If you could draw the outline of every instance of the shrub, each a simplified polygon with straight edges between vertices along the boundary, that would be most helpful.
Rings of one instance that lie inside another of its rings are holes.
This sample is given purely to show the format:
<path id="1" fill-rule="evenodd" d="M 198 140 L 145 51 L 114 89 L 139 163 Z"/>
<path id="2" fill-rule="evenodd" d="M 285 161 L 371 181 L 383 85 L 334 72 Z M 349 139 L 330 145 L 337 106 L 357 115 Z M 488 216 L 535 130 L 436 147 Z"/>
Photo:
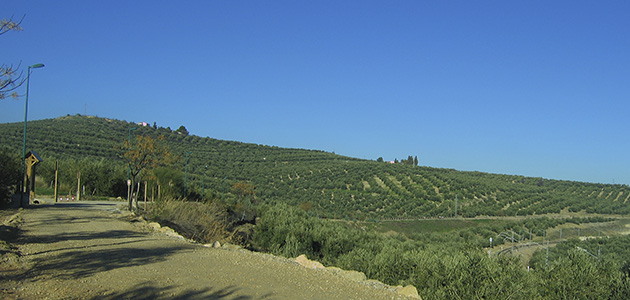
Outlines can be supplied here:
<path id="1" fill-rule="evenodd" d="M 231 241 L 230 224 L 227 211 L 225 207 L 215 202 L 202 203 L 198 202 L 190 202 L 170 199 L 156 202 L 148 212 L 149 218 L 171 227 L 187 238 L 200 242 L 205 243 L 216 241 L 227 242 Z"/>
<path id="2" fill-rule="evenodd" d="M 8 149 L 5 148 L 0 150 L 0 206 L 8 204 L 11 198 L 11 192 L 14 187 L 18 185 L 21 177 L 21 163 L 19 157 L 10 153 Z"/>

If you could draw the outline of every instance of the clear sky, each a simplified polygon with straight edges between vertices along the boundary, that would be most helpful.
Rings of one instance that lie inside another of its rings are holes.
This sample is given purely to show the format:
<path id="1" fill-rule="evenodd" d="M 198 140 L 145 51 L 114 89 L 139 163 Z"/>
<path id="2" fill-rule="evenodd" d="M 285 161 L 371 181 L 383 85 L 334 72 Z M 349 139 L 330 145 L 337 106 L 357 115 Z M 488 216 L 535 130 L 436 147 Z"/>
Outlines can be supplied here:
<path id="1" fill-rule="evenodd" d="M 358 158 L 394 160 L 418 155 L 420 165 L 591 182 L 630 184 L 630 100 L 630 1 L 148 1 L 23 1 L 3 1 L 0 18 L 25 16 L 22 31 L 0 35 L 0 63 L 28 65 L 43 62 L 47 67 L 32 72 L 29 99 L 29 120 L 81 114 L 154 124 L 175 129 L 182 125 L 198 136 L 285 147 L 324 150 Z M 23 121 L 23 99 L 0 101 L 0 123 Z"/>

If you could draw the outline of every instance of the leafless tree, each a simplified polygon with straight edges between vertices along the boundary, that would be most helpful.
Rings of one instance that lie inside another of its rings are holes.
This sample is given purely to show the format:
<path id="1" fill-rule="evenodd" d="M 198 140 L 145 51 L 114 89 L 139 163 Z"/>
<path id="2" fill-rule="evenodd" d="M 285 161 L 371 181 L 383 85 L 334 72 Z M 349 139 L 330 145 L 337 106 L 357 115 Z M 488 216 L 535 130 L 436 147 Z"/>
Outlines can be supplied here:
<path id="1" fill-rule="evenodd" d="M 23 84 L 24 80 L 22 77 L 22 72 L 18 71 L 20 67 L 19 63 L 16 67 L 12 64 L 3 64 L 0 67 L 0 100 L 4 99 L 8 97 L 17 98 L 18 94 L 15 90 Z M 13 16 L 0 20 L 0 36 L 10 31 L 21 31 L 22 29 L 21 24 L 24 18 L 24 16 L 18 21 L 14 21 Z"/>

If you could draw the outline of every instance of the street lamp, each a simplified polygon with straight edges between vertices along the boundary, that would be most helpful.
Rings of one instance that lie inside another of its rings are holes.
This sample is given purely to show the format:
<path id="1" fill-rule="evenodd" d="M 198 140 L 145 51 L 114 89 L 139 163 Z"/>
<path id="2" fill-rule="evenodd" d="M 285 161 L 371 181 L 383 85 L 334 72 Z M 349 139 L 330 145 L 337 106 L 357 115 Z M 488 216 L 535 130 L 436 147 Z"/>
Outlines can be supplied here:
<path id="1" fill-rule="evenodd" d="M 26 165 L 25 161 L 26 151 L 26 146 L 27 124 L 28 98 L 30 78 L 31 69 L 40 68 L 44 67 L 44 64 L 39 63 L 32 65 L 28 66 L 27 71 L 26 89 L 25 100 L 24 121 L 23 140 L 22 163 L 22 176 L 23 192 L 20 198 L 20 206 L 23 206 L 23 194 L 27 192 L 26 189 Z"/>
<path id="2" fill-rule="evenodd" d="M 187 197 L 187 170 L 189 158 L 189 155 L 193 152 L 189 151 L 187 152 L 186 153 L 186 157 L 185 170 L 185 174 L 184 191 L 184 197 Z"/>

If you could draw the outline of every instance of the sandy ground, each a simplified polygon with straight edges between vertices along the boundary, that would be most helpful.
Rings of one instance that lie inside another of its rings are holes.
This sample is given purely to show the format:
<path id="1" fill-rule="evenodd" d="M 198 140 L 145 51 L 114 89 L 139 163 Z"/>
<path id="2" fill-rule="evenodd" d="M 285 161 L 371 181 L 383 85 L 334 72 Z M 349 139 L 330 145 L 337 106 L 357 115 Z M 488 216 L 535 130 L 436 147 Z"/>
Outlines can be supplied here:
<path id="1" fill-rule="evenodd" d="M 389 290 L 379 289 L 340 276 L 325 270 L 308 269 L 288 259 L 247 251 L 209 248 L 150 230 L 143 222 L 133 222 L 131 216 L 121 212 L 115 207 L 120 203 L 106 202 L 76 202 L 39 205 L 19 212 L 23 221 L 17 238 L 12 242 L 15 252 L 20 254 L 18 262 L 2 268 L 0 278 L 0 298 L 9 299 L 247 299 L 408 299 Z"/>

